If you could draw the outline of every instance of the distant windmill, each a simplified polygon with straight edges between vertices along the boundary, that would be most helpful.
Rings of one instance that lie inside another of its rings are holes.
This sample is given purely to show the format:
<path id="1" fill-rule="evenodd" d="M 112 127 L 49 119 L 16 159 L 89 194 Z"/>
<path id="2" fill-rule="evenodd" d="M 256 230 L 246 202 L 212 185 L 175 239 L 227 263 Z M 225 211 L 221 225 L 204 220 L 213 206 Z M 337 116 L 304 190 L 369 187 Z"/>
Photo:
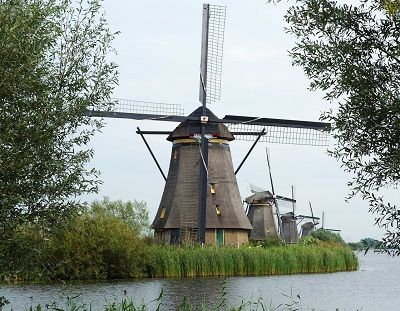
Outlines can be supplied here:
<path id="1" fill-rule="evenodd" d="M 160 205 L 152 225 L 157 240 L 164 243 L 192 243 L 196 242 L 210 244 L 243 244 L 248 242 L 248 233 L 252 228 L 243 208 L 235 176 L 258 141 L 292 144 L 326 146 L 328 123 L 254 117 L 227 115 L 220 120 L 206 106 L 220 99 L 224 32 L 226 9 L 222 6 L 203 4 L 203 14 L 199 98 L 201 106 L 185 117 L 178 106 L 127 101 L 119 101 L 112 111 L 87 111 L 88 116 L 98 117 L 125 118 L 139 120 L 151 120 L 181 122 L 172 132 L 158 131 L 143 131 L 138 128 L 137 132 L 143 139 L 166 182 Z M 168 176 L 164 174 L 145 139 L 144 134 L 168 134 L 167 140 L 173 143 Z M 230 152 L 229 142 L 235 139 L 254 140 L 253 145 L 236 171 L 234 171 Z"/>
<path id="2" fill-rule="evenodd" d="M 322 212 L 322 225 L 321 227 L 322 229 L 334 232 L 341 232 L 341 230 L 339 229 L 325 228 L 325 212 Z"/>
<path id="3" fill-rule="evenodd" d="M 256 191 L 252 190 L 253 194 L 246 198 L 245 201 L 247 204 L 247 215 L 251 224 L 253 228 L 250 234 L 250 238 L 255 241 L 259 241 L 260 242 L 269 238 L 279 239 L 280 235 L 278 227 L 276 223 L 275 219 L 277 219 L 274 215 L 273 206 L 275 201 L 274 196 L 271 192 L 263 190 Z"/>
<path id="4" fill-rule="evenodd" d="M 319 218 L 314 217 L 312 206 L 310 201 L 309 200 L 309 205 L 311 213 L 312 221 L 309 221 L 301 225 L 301 237 L 303 237 L 311 235 L 312 231 L 314 231 L 319 222 L 318 223 Z"/>

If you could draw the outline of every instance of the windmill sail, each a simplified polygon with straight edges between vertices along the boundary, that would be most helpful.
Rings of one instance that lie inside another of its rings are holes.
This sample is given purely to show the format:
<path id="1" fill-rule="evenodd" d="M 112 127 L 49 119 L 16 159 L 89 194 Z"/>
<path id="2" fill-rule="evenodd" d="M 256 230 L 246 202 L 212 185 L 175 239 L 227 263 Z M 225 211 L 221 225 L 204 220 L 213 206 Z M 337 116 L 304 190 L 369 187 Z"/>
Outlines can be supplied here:
<path id="1" fill-rule="evenodd" d="M 200 84 L 199 99 L 201 103 L 206 102 L 206 104 L 210 104 L 220 99 L 221 89 L 222 63 L 224 39 L 224 34 L 226 14 L 226 6 L 203 4 L 203 19 L 202 42 L 201 61 Z"/>
<path id="2" fill-rule="evenodd" d="M 328 136 L 327 131 L 330 127 L 329 123 L 322 122 L 295 120 L 255 117 L 251 117 L 227 115 L 222 119 L 231 132 L 236 132 L 235 138 L 239 140 L 253 140 L 258 137 L 257 133 L 261 132 L 264 128 L 266 129 L 265 134 L 259 139 L 262 141 L 272 143 L 304 145 L 319 146 L 326 146 L 328 143 Z"/>
<path id="3" fill-rule="evenodd" d="M 278 119 L 259 117 L 237 116 L 227 115 L 221 119 L 217 118 L 208 121 L 216 123 L 224 123 L 237 140 L 254 141 L 258 137 L 260 132 L 265 128 L 265 135 L 260 136 L 260 141 L 272 143 L 290 144 L 320 146 L 327 146 L 329 137 L 327 131 L 330 127 L 330 123 L 321 122 L 297 120 Z M 99 111 L 87 110 L 86 115 L 93 117 L 122 118 L 141 120 L 150 120 L 180 122 L 187 120 L 200 122 L 200 117 L 186 117 L 183 108 L 179 105 L 148 102 L 132 100 L 118 99 L 111 110 Z M 165 134 L 169 136 L 170 132 L 159 132 L 158 130 L 157 134 Z"/>
<path id="4" fill-rule="evenodd" d="M 181 122 L 185 120 L 184 110 L 180 105 L 163 103 L 151 102 L 134 100 L 120 99 L 114 99 L 113 104 L 111 109 L 103 110 L 97 110 L 89 109 L 86 111 L 86 115 L 92 117 L 122 118 L 140 120 L 155 120 L 164 121 Z"/>

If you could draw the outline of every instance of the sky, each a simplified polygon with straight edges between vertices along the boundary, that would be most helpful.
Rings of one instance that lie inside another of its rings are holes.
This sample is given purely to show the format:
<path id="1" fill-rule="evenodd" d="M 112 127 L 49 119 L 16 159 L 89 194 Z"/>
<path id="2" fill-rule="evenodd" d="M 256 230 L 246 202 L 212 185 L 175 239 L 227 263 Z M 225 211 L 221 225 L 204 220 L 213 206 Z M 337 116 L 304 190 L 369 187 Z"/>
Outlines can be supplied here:
<path id="1" fill-rule="evenodd" d="M 222 117 L 228 114 L 250 116 L 317 121 L 322 111 L 331 107 L 323 98 L 323 93 L 309 92 L 307 79 L 300 68 L 292 66 L 288 52 L 294 44 L 294 39 L 284 31 L 284 15 L 287 3 L 276 5 L 266 4 L 264 0 L 245 1 L 216 1 L 211 4 L 227 5 L 221 100 L 209 107 L 217 116 Z M 113 45 L 118 54 L 109 57 L 119 65 L 119 84 L 112 96 L 116 98 L 179 104 L 188 115 L 199 106 L 198 95 L 200 59 L 202 1 L 156 0 L 137 1 L 105 0 L 104 5 L 110 29 L 120 32 Z M 291 185 L 295 185 L 295 196 L 297 200 L 297 214 L 309 214 L 309 201 L 311 201 L 315 215 L 320 217 L 325 211 L 325 227 L 341 229 L 342 237 L 348 241 L 357 241 L 364 237 L 381 238 L 383 230 L 374 226 L 374 216 L 368 213 L 368 205 L 360 199 L 353 199 L 346 203 L 345 198 L 349 192 L 347 184 L 351 176 L 343 172 L 338 162 L 327 154 L 327 148 L 318 147 L 259 143 L 237 175 L 237 179 L 242 199 L 249 195 L 249 183 L 265 188 L 270 189 L 265 152 L 265 146 L 269 148 L 275 190 L 279 195 L 291 196 Z M 172 130 L 178 123 L 113 119 L 106 119 L 106 126 L 93 139 L 90 145 L 96 152 L 91 164 L 101 171 L 102 184 L 99 193 L 85 198 L 92 201 L 107 196 L 114 200 L 134 200 L 147 202 L 151 221 L 155 216 L 164 187 L 164 181 L 139 135 L 134 132 L 138 126 L 143 130 Z M 146 136 L 162 168 L 167 174 L 170 157 L 171 145 L 165 136 Z M 234 141 L 230 145 L 235 169 L 251 146 L 252 142 Z M 389 197 L 395 199 L 394 191 L 388 193 Z"/>

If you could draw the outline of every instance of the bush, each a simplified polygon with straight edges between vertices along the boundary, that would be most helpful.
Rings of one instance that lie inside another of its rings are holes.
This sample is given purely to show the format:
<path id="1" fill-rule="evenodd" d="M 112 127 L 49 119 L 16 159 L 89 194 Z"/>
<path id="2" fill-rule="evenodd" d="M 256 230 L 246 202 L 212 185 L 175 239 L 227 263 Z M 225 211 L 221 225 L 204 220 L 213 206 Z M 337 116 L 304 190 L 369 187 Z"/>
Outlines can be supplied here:
<path id="1" fill-rule="evenodd" d="M 0 241 L 0 281 L 13 282 L 22 280 L 29 281 L 38 281 L 60 279 L 89 279 L 137 277 L 143 274 L 142 268 L 145 267 L 146 254 L 143 250 L 143 245 L 151 243 L 151 238 L 145 235 L 149 230 L 148 217 L 145 203 L 137 201 L 124 203 L 120 201 L 113 202 L 106 198 L 100 202 L 95 202 L 83 213 L 71 217 L 63 227 L 51 233 L 45 232 L 35 225 L 22 225 L 7 241 Z"/>
<path id="2" fill-rule="evenodd" d="M 0 281 L 15 282 L 22 280 L 31 281 L 36 281 L 45 278 L 46 272 L 46 254 L 48 238 L 34 225 L 26 225 L 19 228 L 7 239 L 0 242 Z"/>
<path id="3" fill-rule="evenodd" d="M 94 216 L 97 215 L 103 215 L 114 216 L 118 218 L 128 225 L 134 232 L 142 236 L 150 236 L 151 232 L 149 219 L 147 207 L 146 203 L 142 201 L 131 201 L 123 202 L 122 200 L 112 201 L 107 197 L 105 197 L 100 201 L 96 201 L 92 202 L 87 212 L 89 214 Z"/>
<path id="4" fill-rule="evenodd" d="M 340 234 L 332 232 L 328 230 L 321 228 L 319 228 L 311 233 L 311 236 L 316 239 L 321 241 L 335 243 L 344 245 L 348 245 L 346 243 L 340 235 Z"/>
<path id="5" fill-rule="evenodd" d="M 49 258 L 54 269 L 52 278 L 71 279 L 89 279 L 112 278 L 122 278 L 133 277 L 142 273 L 136 269 L 142 257 L 141 251 L 143 243 L 136 232 L 131 229 L 128 225 L 118 218 L 114 216 L 96 214 L 94 215 L 84 215 L 76 217 L 72 220 L 67 229 L 59 231 L 54 237 L 52 241 L 52 256 Z"/>

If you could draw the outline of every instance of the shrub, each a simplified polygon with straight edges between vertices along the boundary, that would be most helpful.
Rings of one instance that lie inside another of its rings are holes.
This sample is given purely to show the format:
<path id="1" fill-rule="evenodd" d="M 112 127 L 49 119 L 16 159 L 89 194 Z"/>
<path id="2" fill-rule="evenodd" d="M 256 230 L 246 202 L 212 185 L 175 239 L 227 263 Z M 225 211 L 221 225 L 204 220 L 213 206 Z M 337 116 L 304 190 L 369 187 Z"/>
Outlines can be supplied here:
<path id="1" fill-rule="evenodd" d="M 336 243 L 344 245 L 348 245 L 346 243 L 340 235 L 340 234 L 332 232 L 328 230 L 321 228 L 319 228 L 311 233 L 311 235 L 312 237 L 321 241 L 328 242 Z"/>
<path id="2" fill-rule="evenodd" d="M 92 215 L 86 214 L 73 218 L 67 229 L 60 230 L 54 237 L 52 241 L 52 255 L 50 259 L 54 268 L 54 277 L 64 279 L 88 279 L 111 278 L 123 278 L 132 277 L 142 274 L 138 270 L 139 264 L 143 258 L 141 251 L 143 244 L 139 237 L 138 232 L 134 230 L 126 223 L 117 217 L 104 214 L 96 213 Z"/>

